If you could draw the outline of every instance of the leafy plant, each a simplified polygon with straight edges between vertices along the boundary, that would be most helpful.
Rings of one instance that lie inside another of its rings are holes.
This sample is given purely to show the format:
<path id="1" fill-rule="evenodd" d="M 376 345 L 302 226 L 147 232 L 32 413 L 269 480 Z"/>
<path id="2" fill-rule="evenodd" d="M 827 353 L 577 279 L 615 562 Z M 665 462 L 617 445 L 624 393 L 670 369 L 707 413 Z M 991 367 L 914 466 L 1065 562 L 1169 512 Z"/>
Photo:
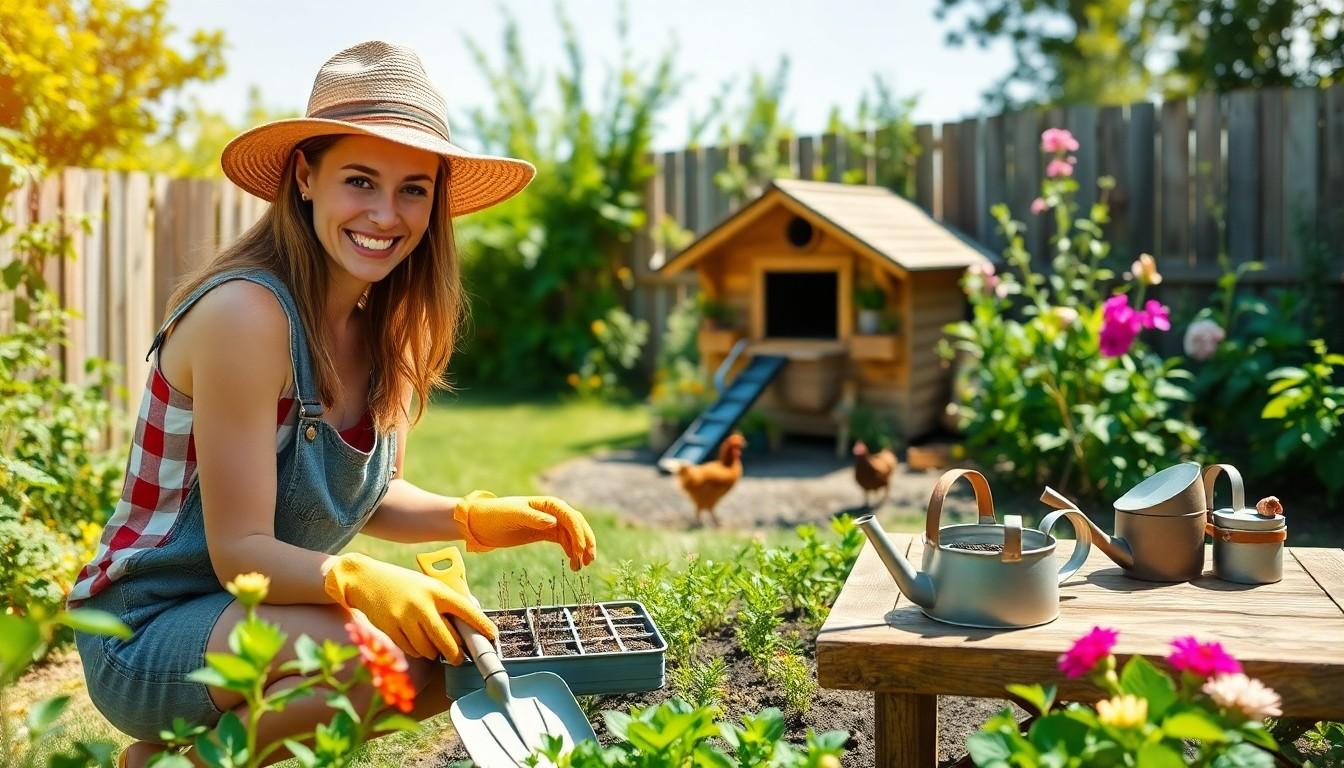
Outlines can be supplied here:
<path id="1" fill-rule="evenodd" d="M 861 283 L 854 291 L 854 301 L 857 307 L 861 309 L 880 310 L 885 307 L 887 299 L 885 291 L 878 285 L 874 283 Z"/>
<path id="2" fill-rule="evenodd" d="M 784 597 L 778 582 L 762 574 L 739 574 L 737 580 L 741 596 L 741 604 L 734 621 L 734 629 L 738 645 L 764 669 L 781 641 L 775 632 L 782 620 L 780 613 Z"/>
<path id="3" fill-rule="evenodd" d="M 356 749 L 369 738 L 382 733 L 418 729 L 418 723 L 404 714 L 411 711 L 415 692 L 406 671 L 408 665 L 400 650 L 353 622 L 346 626 L 357 646 L 347 646 L 326 639 L 320 646 L 305 634 L 294 641 L 295 659 L 276 666 L 275 661 L 288 636 L 277 626 L 258 618 L 255 610 L 269 591 L 269 579 L 259 573 L 237 575 L 226 587 L 245 608 L 245 616 L 230 631 L 229 646 L 235 653 L 206 653 L 206 667 L 191 674 L 192 680 L 241 694 L 246 706 L 246 724 L 234 711 L 226 712 L 213 731 L 177 718 L 172 730 L 160 734 L 167 744 L 195 747 L 195 756 L 211 768 L 259 768 L 281 747 L 290 751 L 304 768 L 350 765 Z M 267 712 L 282 711 L 291 701 L 321 693 L 335 713 L 330 723 L 319 724 L 313 732 L 295 735 L 267 744 L 258 742 L 258 722 Z M 265 687 L 274 670 L 301 676 L 294 686 L 269 694 Z M 161 753 L 150 764 L 156 768 L 190 768 L 193 763 L 179 753 Z M 375 690 L 364 713 L 357 711 L 348 694 L 354 687 L 371 684 Z M 348 662 L 359 656 L 363 663 L 350 673 L 344 671 Z M 387 707 L 394 707 L 401 711 L 376 718 Z"/>
<path id="4" fill-rule="evenodd" d="M 737 321 L 737 311 L 733 305 L 711 297 L 706 293 L 697 294 L 697 299 L 700 316 L 713 327 L 725 330 L 735 328 Z"/>
<path id="5" fill-rule="evenodd" d="M 781 650 L 777 650 L 767 666 L 766 677 L 778 686 L 789 708 L 796 712 L 804 712 L 809 708 L 816 692 L 817 683 L 804 658 L 797 653 Z"/>
<path id="6" fill-rule="evenodd" d="M 1034 485 L 1046 477 L 1082 496 L 1127 487 L 1196 451 L 1202 433 L 1188 418 L 1191 376 L 1176 359 L 1163 360 L 1148 350 L 1139 337 L 1143 331 L 1169 329 L 1168 308 L 1144 297 L 1145 288 L 1161 280 L 1151 256 L 1143 255 L 1133 265 L 1131 278 L 1113 296 L 1107 287 L 1116 276 L 1102 265 L 1111 250 L 1101 234 L 1109 216 L 1106 198 L 1113 181 L 1101 180 L 1101 198 L 1084 217 L 1076 217 L 1078 184 L 1072 177 L 1071 154 L 1078 144 L 1069 133 L 1051 128 L 1042 135 L 1042 147 L 1050 157 L 1040 197 L 1031 206 L 1035 215 L 1054 213 L 1050 276 L 1039 274 L 1023 244 L 1024 224 L 1012 219 L 1007 205 L 995 205 L 992 211 L 1009 243 L 1004 255 L 1013 272 L 998 274 L 990 264 L 970 268 L 962 282 L 972 307 L 972 320 L 947 326 L 951 341 L 939 345 L 948 360 L 962 350 L 971 363 L 958 412 L 970 455 L 1006 476 Z"/>
<path id="7" fill-rule="evenodd" d="M 1175 639 L 1167 663 L 1180 677 L 1176 681 L 1141 656 L 1133 655 L 1118 673 L 1113 649 L 1117 632 L 1096 627 L 1061 656 L 1060 668 L 1068 677 L 1087 677 L 1109 696 L 1093 708 L 1077 703 L 1056 707 L 1054 686 L 1010 685 L 1007 689 L 1037 710 L 1039 716 L 1023 736 L 1011 710 L 1001 712 L 970 737 L 967 747 L 976 765 L 998 768 L 1048 766 L 1063 767 L 1104 765 L 1198 766 L 1271 768 L 1280 750 L 1261 720 L 1280 713 L 1278 694 L 1241 673 L 1240 665 L 1216 643 L 1202 643 L 1192 637 Z"/>
<path id="8" fill-rule="evenodd" d="M 1273 382 L 1268 389 L 1271 400 L 1264 406 L 1261 416 L 1278 424 L 1282 432 L 1274 443 L 1274 458 L 1280 467 L 1295 464 L 1310 468 L 1332 497 L 1337 497 L 1344 488 L 1344 478 L 1338 469 L 1344 465 L 1344 390 L 1335 366 L 1344 367 L 1344 355 L 1329 352 L 1323 340 L 1315 340 L 1311 344 L 1315 359 L 1303 365 L 1279 368 L 1269 373 L 1268 378 Z"/>
<path id="9" fill-rule="evenodd" d="M 585 353 L 578 371 L 569 375 L 567 381 L 579 395 L 612 400 L 630 396 L 629 385 L 648 335 L 648 323 L 634 318 L 622 309 L 614 307 L 608 310 L 604 318 L 595 320 L 590 325 L 594 343 Z"/>
<path id="10" fill-rule="evenodd" d="M 620 741 L 605 747 L 592 740 L 580 742 L 573 751 L 563 755 L 563 742 L 558 737 L 546 736 L 546 746 L 537 752 L 559 768 L 679 768 L 686 766 L 768 766 L 782 768 L 837 768 L 848 733 L 833 731 L 817 735 L 809 730 L 805 746 L 801 750 L 785 741 L 786 726 L 782 713 L 772 708 L 743 716 L 741 723 L 717 722 L 718 711 L 711 707 L 696 707 L 674 698 L 655 707 L 637 708 L 627 713 L 609 711 L 604 714 L 608 730 Z M 726 752 L 711 740 L 721 737 L 728 748 Z"/>
<path id="11" fill-rule="evenodd" d="M 670 671 L 671 688 L 675 697 L 683 699 L 698 707 L 720 707 L 727 693 L 727 683 L 728 669 L 726 661 L 721 656 L 706 661 L 696 658 L 691 659 L 688 663 L 678 665 Z"/>
<path id="12" fill-rule="evenodd" d="M 30 666 L 34 659 L 42 656 L 55 638 L 73 629 L 95 635 L 111 635 L 123 638 L 130 638 L 130 629 L 110 614 L 90 609 L 76 609 L 41 618 L 0 613 L 0 750 L 14 765 L 31 768 L 36 755 L 46 747 L 50 739 L 61 731 L 60 719 L 70 702 L 70 695 L 60 695 L 39 701 L 29 707 L 26 721 L 21 727 L 13 722 L 5 699 L 8 687 Z M 112 768 L 115 744 L 100 740 L 75 740 L 71 752 L 49 754 L 46 764 L 51 768 Z"/>
<path id="13" fill-rule="evenodd" d="M 898 448 L 902 434 L 895 415 L 889 412 L 882 412 L 875 408 L 863 403 L 857 403 L 849 413 L 850 436 L 857 441 L 862 441 L 873 451 Z"/>

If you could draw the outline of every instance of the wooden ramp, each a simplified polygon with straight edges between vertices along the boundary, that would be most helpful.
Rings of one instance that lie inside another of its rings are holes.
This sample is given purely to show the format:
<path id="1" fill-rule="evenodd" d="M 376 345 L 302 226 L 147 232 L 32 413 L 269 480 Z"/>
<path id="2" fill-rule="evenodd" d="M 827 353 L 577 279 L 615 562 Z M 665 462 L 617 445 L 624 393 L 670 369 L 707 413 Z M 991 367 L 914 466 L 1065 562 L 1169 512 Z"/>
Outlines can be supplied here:
<path id="1" fill-rule="evenodd" d="M 771 355 L 758 355 L 752 357 L 746 366 L 710 407 L 705 410 L 665 452 L 657 463 L 661 471 L 671 473 L 679 463 L 699 464 L 712 457 L 718 446 L 788 362 L 786 357 Z"/>

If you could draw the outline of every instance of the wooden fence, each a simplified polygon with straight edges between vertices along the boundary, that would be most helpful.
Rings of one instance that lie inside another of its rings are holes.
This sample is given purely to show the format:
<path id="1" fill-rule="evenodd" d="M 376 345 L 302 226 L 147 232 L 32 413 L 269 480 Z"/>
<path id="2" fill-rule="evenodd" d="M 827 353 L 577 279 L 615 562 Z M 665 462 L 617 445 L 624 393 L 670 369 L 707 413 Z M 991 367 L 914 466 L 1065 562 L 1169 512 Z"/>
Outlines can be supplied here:
<path id="1" fill-rule="evenodd" d="M 1160 297 L 1187 309 L 1200 303 L 1219 278 L 1219 219 L 1226 223 L 1226 249 L 1233 264 L 1262 260 L 1268 268 L 1246 279 L 1261 286 L 1302 281 L 1310 247 L 1325 246 L 1330 258 L 1311 279 L 1326 279 L 1338 286 L 1344 275 L 1344 144 L 1344 84 L 1325 89 L 1267 89 L 1112 107 L 1085 106 L 1010 113 L 940 125 L 918 125 L 915 136 L 922 148 L 914 167 L 913 199 L 929 213 L 999 253 L 1004 244 L 989 213 L 990 205 L 1003 201 L 1026 226 L 1025 245 L 1044 267 L 1050 221 L 1029 214 L 1030 203 L 1039 193 L 1044 164 L 1039 137 L 1047 127 L 1067 127 L 1080 141 L 1075 174 L 1084 206 L 1097 200 L 1097 178 L 1109 174 L 1117 183 L 1109 198 L 1112 220 L 1106 232 L 1123 265 L 1143 251 L 1155 255 L 1165 279 Z M 646 206 L 652 228 L 661 216 L 669 216 L 699 236 L 710 229 L 740 203 L 721 194 L 712 179 L 746 148 L 709 147 L 662 154 L 655 158 L 658 174 L 649 189 Z M 856 143 L 828 134 L 785 142 L 780 147 L 782 162 L 797 177 L 836 180 L 851 174 L 874 184 L 876 164 L 870 154 L 848 152 Z M 663 279 L 648 266 L 673 255 L 659 252 L 650 230 L 634 250 L 637 287 L 632 308 L 660 334 L 667 307 L 694 287 L 694 278 Z"/>
<path id="2" fill-rule="evenodd" d="M 1261 285 L 1302 281 L 1309 247 L 1323 245 L 1330 258 L 1318 278 L 1340 286 L 1344 269 L 1344 84 L 1327 89 L 1267 89 L 1124 107 L 1081 107 L 1004 114 L 943 125 L 917 125 L 916 138 L 923 148 L 914 167 L 913 198 L 928 212 L 996 250 L 1002 246 L 987 212 L 993 202 L 1004 201 L 1027 223 L 1027 246 L 1035 254 L 1044 254 L 1048 222 L 1027 212 L 1038 191 L 1043 166 L 1038 137 L 1046 126 L 1068 127 L 1081 142 L 1076 169 L 1084 204 L 1095 200 L 1095 180 L 1103 174 L 1115 177 L 1109 234 L 1124 264 L 1141 251 L 1155 254 L 1164 277 L 1164 299 L 1210 289 L 1220 274 L 1217 220 L 1226 221 L 1226 244 L 1233 263 L 1261 259 L 1269 268 L 1248 278 Z M 81 312 L 65 352 L 69 379 L 78 380 L 85 357 L 98 356 L 120 365 L 134 406 L 147 373 L 146 352 L 175 281 L 258 219 L 266 205 L 225 181 L 177 179 L 129 173 L 68 169 L 16 192 L 3 202 L 11 222 L 62 221 L 78 258 L 47 265 L 48 282 L 59 287 L 64 304 Z M 666 215 L 696 235 L 704 233 L 743 202 L 721 192 L 713 176 L 747 155 L 745 146 L 690 149 L 653 156 L 657 174 L 645 191 L 649 225 L 629 251 L 636 284 L 630 309 L 651 323 L 655 347 L 672 303 L 696 289 L 694 276 L 662 277 L 653 268 L 672 254 L 661 251 L 652 234 Z M 849 150 L 878 138 L 827 135 L 783 141 L 778 150 L 793 176 L 837 180 L 850 176 L 881 183 L 873 155 Z M 12 242 L 0 241 L 0 269 L 14 256 Z M 0 305 L 0 326 L 9 322 L 7 309 Z M 73 222 L 86 219 L 87 233 Z"/>

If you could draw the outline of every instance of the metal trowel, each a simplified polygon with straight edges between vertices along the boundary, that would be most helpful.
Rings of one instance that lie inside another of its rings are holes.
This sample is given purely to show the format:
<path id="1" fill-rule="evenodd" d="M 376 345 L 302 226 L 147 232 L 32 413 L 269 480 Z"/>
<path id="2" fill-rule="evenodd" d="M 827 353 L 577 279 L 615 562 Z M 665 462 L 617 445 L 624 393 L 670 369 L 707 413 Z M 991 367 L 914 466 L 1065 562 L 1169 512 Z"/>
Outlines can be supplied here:
<path id="1" fill-rule="evenodd" d="M 481 768 L 512 768 L 526 765 L 525 759 L 544 744 L 543 737 L 547 735 L 562 738 L 565 753 L 572 750 L 577 742 L 597 737 L 565 681 L 553 672 L 537 672 L 511 677 L 504 667 L 494 644 L 465 622 L 449 616 L 484 681 L 484 688 L 461 697 L 451 705 L 451 719 L 470 757 Z M 462 594 L 470 596 L 461 556 L 456 547 L 448 547 L 438 551 L 417 555 L 417 563 L 422 571 Z M 542 760 L 539 765 L 549 765 L 549 761 Z"/>

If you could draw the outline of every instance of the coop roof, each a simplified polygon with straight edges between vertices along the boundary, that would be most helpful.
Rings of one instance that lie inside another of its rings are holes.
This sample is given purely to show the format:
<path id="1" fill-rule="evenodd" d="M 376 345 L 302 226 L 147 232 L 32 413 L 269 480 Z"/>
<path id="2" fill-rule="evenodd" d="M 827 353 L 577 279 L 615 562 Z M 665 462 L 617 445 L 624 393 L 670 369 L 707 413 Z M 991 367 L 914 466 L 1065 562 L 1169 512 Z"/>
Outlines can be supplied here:
<path id="1" fill-rule="evenodd" d="M 761 196 L 721 222 L 659 268 L 664 273 L 675 273 L 691 266 L 757 219 L 777 206 L 785 207 L 858 250 L 892 263 L 905 272 L 963 269 L 973 264 L 993 261 L 992 254 L 953 227 L 934 220 L 919 207 L 884 187 L 795 180 L 774 180 Z"/>

